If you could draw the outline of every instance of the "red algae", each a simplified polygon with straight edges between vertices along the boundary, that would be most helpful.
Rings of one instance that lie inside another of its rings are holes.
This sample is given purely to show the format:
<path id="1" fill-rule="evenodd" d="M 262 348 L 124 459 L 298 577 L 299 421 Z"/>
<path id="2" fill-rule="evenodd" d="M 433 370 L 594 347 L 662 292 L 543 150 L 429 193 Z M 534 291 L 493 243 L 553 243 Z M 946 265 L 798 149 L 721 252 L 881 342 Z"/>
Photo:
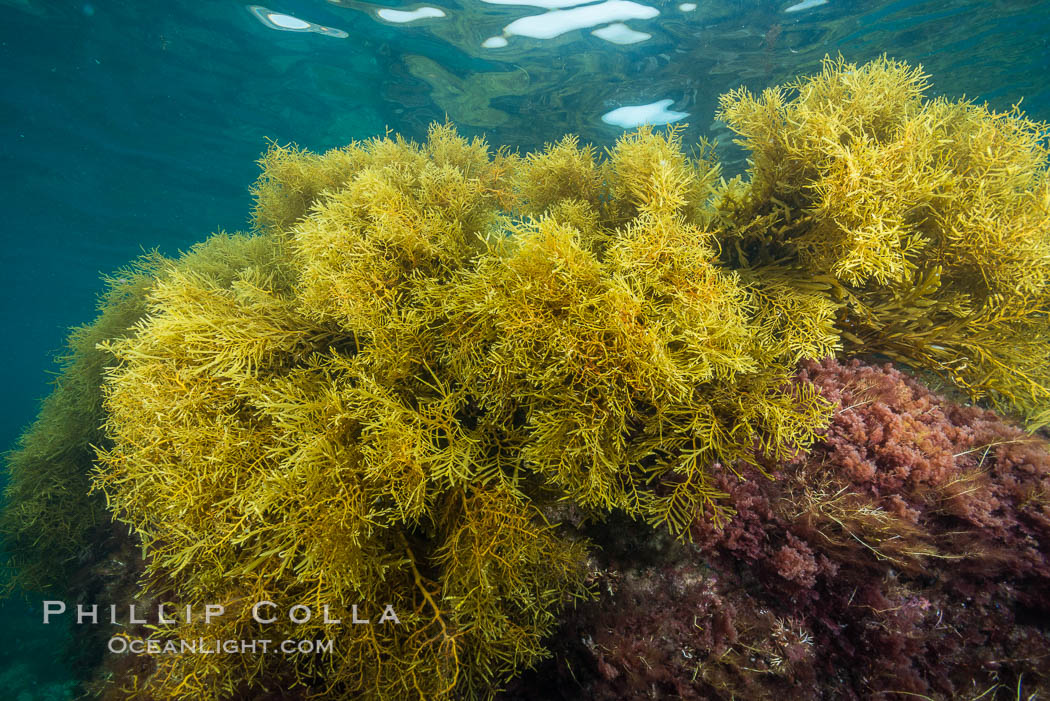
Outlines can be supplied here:
<path id="1" fill-rule="evenodd" d="M 581 605 L 565 623 L 553 663 L 542 671 L 554 688 L 550 698 L 818 699 L 909 698 L 1018 698 L 1049 689 L 1046 671 L 1050 662 L 1050 453 L 1045 437 L 1028 434 L 988 410 L 956 403 L 934 393 L 914 377 L 892 367 L 830 360 L 803 363 L 798 380 L 811 382 L 837 406 L 831 423 L 812 451 L 785 463 L 764 465 L 772 480 L 745 466 L 736 466 L 745 481 L 722 469 L 719 484 L 737 514 L 721 529 L 701 518 L 693 525 L 691 545 L 636 541 L 648 537 L 626 522 L 622 527 L 637 534 L 607 537 L 593 571 L 605 595 L 600 602 Z"/>

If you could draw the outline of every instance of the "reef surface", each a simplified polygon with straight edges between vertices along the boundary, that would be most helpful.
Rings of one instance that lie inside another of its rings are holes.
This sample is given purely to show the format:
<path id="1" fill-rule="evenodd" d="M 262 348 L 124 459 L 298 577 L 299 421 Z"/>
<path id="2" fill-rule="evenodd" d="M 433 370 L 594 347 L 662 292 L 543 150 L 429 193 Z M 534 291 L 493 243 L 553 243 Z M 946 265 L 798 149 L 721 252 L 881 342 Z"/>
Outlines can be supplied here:
<path id="1" fill-rule="evenodd" d="M 319 154 L 273 143 L 260 162 L 251 232 L 214 235 L 175 260 L 152 253 L 110 277 L 96 322 L 74 330 L 55 391 L 8 460 L 9 484 L 0 523 L 9 556 L 9 586 L 49 590 L 71 602 L 171 604 L 171 622 L 124 625 L 108 641 L 164 649 L 166 654 L 102 655 L 105 630 L 79 628 L 90 690 L 107 698 L 533 698 L 541 687 L 550 698 L 1028 698 L 1047 687 L 1050 461 L 1041 428 L 1050 421 L 1050 187 L 1046 125 L 967 102 L 928 98 L 922 71 L 885 58 L 862 66 L 828 58 L 819 74 L 754 95 L 742 89 L 723 96 L 720 115 L 752 154 L 748 176 L 725 181 L 709 143 L 684 152 L 679 130 L 640 128 L 603 154 L 570 136 L 524 156 L 463 139 L 451 125 L 433 125 L 424 144 L 389 135 Z M 265 654 L 221 644 L 222 640 L 320 640 L 325 654 Z M 220 649 L 212 655 L 185 651 L 189 640 Z M 290 615 L 260 619 L 259 604 Z M 211 621 L 192 613 L 221 607 Z"/>

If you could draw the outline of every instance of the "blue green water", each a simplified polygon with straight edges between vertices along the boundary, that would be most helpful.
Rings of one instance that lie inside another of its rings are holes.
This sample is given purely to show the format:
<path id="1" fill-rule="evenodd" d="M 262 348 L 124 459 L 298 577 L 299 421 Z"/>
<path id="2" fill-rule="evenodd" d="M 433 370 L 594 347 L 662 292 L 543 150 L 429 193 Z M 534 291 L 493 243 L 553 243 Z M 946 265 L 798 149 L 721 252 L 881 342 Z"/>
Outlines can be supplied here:
<path id="1" fill-rule="evenodd" d="M 380 8 L 416 10 L 420 3 L 301 0 L 274 0 L 266 7 L 275 14 L 331 28 L 337 34 L 281 31 L 265 23 L 243 3 L 223 0 L 150 2 L 0 0 L 0 65 L 4 226 L 1 320 L 5 338 L 4 402 L 0 411 L 0 443 L 7 448 L 34 416 L 68 327 L 91 319 L 100 276 L 152 247 L 172 255 L 216 230 L 245 228 L 256 159 L 269 137 L 320 151 L 391 129 L 419 139 L 430 122 L 450 118 L 468 135 L 485 134 L 491 144 L 531 149 L 570 130 L 601 146 L 610 145 L 623 130 L 600 119 L 619 107 L 671 100 L 668 109 L 688 114 L 685 139 L 720 138 L 730 170 L 744 165 L 714 115 L 719 94 L 743 83 L 756 90 L 816 69 L 827 52 L 861 62 L 885 53 L 925 68 L 932 76 L 934 94 L 968 96 L 1005 110 L 1024 97 L 1023 108 L 1035 119 L 1050 120 L 1050 2 L 865 2 L 836 0 L 801 8 L 792 0 L 700 0 L 693 9 L 679 2 L 637 2 L 649 19 L 628 19 L 618 36 L 644 40 L 624 45 L 591 34 L 602 22 L 543 40 L 514 33 L 515 20 L 544 13 L 541 7 L 444 0 L 426 5 L 444 14 L 401 23 L 379 17 Z M 9 602 L 2 610 L 5 634 L 0 648 L 0 689 L 17 684 L 26 698 L 44 698 L 64 676 L 60 640 L 43 637 L 27 610 Z"/>

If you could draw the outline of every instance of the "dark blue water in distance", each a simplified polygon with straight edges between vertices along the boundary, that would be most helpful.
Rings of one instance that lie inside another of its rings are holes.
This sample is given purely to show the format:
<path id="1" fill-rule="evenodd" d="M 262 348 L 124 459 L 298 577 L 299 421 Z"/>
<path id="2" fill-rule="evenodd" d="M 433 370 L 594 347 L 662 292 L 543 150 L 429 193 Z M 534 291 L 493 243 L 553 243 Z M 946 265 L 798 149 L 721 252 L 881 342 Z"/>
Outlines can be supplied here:
<path id="1" fill-rule="evenodd" d="M 452 119 L 466 135 L 485 134 L 490 144 L 532 149 L 571 131 L 600 146 L 610 146 L 624 129 L 601 120 L 618 107 L 670 101 L 665 109 L 687 114 L 686 142 L 705 136 L 720 139 L 729 171 L 745 167 L 726 130 L 714 120 L 718 94 L 742 84 L 757 90 L 815 70 L 828 52 L 859 63 L 883 54 L 923 66 L 932 76 L 933 94 L 970 97 L 1002 110 L 1020 101 L 1031 118 L 1050 121 L 1050 2 L 1006 1 L 711 0 L 637 2 L 640 15 L 603 36 L 591 34 L 610 20 L 544 38 L 525 36 L 512 22 L 544 12 L 540 0 L 517 5 L 471 0 L 437 0 L 419 20 L 379 10 L 418 10 L 419 2 L 344 0 L 268 0 L 269 25 L 245 3 L 228 0 L 118 1 L 0 0 L 0 156 L 3 208 L 0 314 L 4 347 L 0 443 L 6 450 L 35 415 L 69 326 L 92 319 L 100 272 L 110 272 L 149 248 L 173 255 L 215 231 L 245 229 L 251 204 L 249 190 L 266 138 L 323 151 L 391 129 L 419 140 L 432 120 Z M 59 631 L 43 638 L 36 613 L 16 599 L 3 604 L 3 641 L 0 645 L 0 687 L 10 699 L 68 698 Z M 326 32 L 281 31 L 280 24 L 330 27 Z"/>

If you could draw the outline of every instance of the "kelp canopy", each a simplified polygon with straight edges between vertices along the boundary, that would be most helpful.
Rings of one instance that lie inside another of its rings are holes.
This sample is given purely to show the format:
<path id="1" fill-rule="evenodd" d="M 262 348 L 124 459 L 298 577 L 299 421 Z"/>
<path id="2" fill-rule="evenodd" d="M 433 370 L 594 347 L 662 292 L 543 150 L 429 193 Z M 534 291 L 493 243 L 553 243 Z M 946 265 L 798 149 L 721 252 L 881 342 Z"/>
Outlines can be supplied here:
<path id="1" fill-rule="evenodd" d="M 808 447 L 827 422 L 831 407 L 809 383 L 792 379 L 799 360 L 873 352 L 933 373 L 1038 425 L 1050 419 L 1047 305 L 1050 298 L 1050 190 L 1043 125 L 967 103 L 925 99 L 922 73 L 886 59 L 862 66 L 828 60 L 821 74 L 755 97 L 743 90 L 724 96 L 722 116 L 754 154 L 750 177 L 724 183 L 709 148 L 686 158 L 676 129 L 628 133 L 604 156 L 568 137 L 526 156 L 497 151 L 436 124 L 423 145 L 387 136 L 319 155 L 273 144 L 262 158 L 251 234 L 217 234 L 177 260 L 147 259 L 111 282 L 98 323 L 77 331 L 55 395 L 9 460 L 11 479 L 2 525 L 20 582 L 33 587 L 59 583 L 94 536 L 102 506 L 140 537 L 146 557 L 145 588 L 156 600 L 227 607 L 220 622 L 182 621 L 157 635 L 186 639 L 316 638 L 333 641 L 330 656 L 164 655 L 151 670 L 125 680 L 129 693 L 208 698 L 296 684 L 325 698 L 483 696 L 541 657 L 561 606 L 587 594 L 586 544 L 550 522 L 563 501 L 591 520 L 618 511 L 685 537 L 698 518 L 723 523 L 732 516 L 716 483 L 723 471 L 774 464 Z M 319 620 L 258 626 L 249 609 L 258 600 L 348 611 L 353 604 L 392 605 L 401 624 L 326 626 Z"/>

